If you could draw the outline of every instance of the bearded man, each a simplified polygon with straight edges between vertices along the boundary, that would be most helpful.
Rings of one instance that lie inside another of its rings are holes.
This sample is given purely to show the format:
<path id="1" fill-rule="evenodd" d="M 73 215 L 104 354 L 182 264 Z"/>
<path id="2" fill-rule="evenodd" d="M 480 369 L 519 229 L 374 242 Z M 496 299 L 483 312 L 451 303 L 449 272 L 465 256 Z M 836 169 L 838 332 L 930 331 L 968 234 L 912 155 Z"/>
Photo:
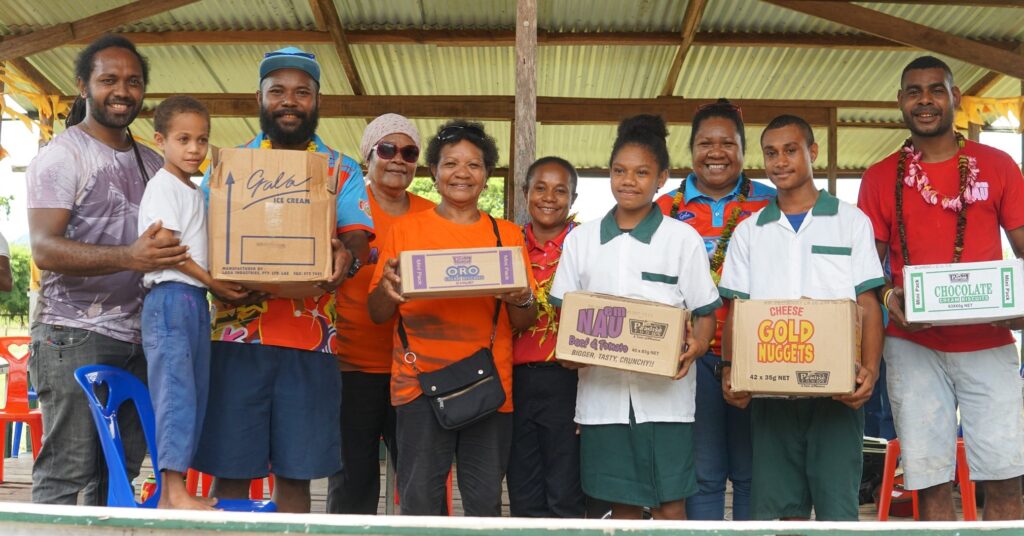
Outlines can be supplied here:
<path id="1" fill-rule="evenodd" d="M 209 404 L 194 468 L 216 476 L 213 493 L 217 498 L 247 499 L 250 480 L 275 475 L 274 501 L 281 512 L 310 512 L 310 480 L 328 477 L 340 470 L 340 387 L 334 354 L 338 351 L 334 289 L 344 278 L 353 276 L 368 256 L 368 239 L 374 230 L 363 175 L 357 162 L 324 144 L 316 134 L 320 93 L 320 67 L 313 55 L 291 46 L 266 54 L 259 68 L 260 84 L 256 97 L 260 107 L 261 133 L 242 147 L 307 151 L 327 154 L 331 175 L 340 167 L 333 277 L 325 285 L 322 296 L 295 300 L 258 295 L 244 303 L 214 300 Z M 202 185 L 208 190 L 209 174 Z"/>

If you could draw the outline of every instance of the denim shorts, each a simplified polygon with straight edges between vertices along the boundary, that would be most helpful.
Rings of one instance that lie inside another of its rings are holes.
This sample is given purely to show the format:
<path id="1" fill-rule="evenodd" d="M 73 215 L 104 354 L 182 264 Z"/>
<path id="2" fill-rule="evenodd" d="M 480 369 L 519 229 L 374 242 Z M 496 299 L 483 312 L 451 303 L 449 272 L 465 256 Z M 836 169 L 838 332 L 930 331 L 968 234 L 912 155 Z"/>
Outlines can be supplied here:
<path id="1" fill-rule="evenodd" d="M 194 468 L 220 478 L 235 479 L 263 478 L 270 473 L 289 479 L 308 480 L 328 477 L 341 470 L 340 429 L 340 381 L 335 358 L 332 354 L 247 343 L 212 342 L 209 403 Z"/>
<path id="2" fill-rule="evenodd" d="M 908 489 L 923 489 L 951 481 L 954 477 L 958 410 L 971 477 L 974 481 L 1005 480 L 1024 474 L 1024 417 L 1018 354 L 1014 345 L 969 352 L 939 352 L 902 338 L 890 337 L 885 340 L 884 354 L 887 367 L 887 385 L 905 470 L 905 482 Z"/>

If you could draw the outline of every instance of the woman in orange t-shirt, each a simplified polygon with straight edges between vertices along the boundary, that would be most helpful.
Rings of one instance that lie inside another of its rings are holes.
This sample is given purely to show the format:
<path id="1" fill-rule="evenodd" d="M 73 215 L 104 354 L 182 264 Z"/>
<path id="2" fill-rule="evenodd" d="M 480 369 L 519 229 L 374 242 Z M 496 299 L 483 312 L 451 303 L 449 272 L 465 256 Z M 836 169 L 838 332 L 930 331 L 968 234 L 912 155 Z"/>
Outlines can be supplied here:
<path id="1" fill-rule="evenodd" d="M 526 270 L 532 289 L 489 297 L 408 300 L 401 297 L 397 258 L 402 251 L 495 246 L 496 238 L 490 217 L 478 209 L 478 201 L 497 162 L 497 146 L 480 124 L 457 120 L 444 124 L 428 145 L 427 159 L 442 201 L 435 209 L 408 215 L 393 224 L 381 248 L 379 263 L 370 284 L 369 315 L 377 323 L 387 322 L 399 314 L 407 332 L 409 349 L 417 354 L 415 365 L 403 362 L 404 349 L 396 332 L 393 342 L 391 401 L 397 407 L 398 487 L 403 515 L 445 515 L 445 481 L 454 458 L 458 457 L 458 480 L 466 516 L 501 516 L 501 483 L 508 463 L 512 430 L 512 329 L 527 329 L 537 318 L 533 290 L 536 286 L 531 270 Z M 436 371 L 489 346 L 495 307 L 500 307 L 493 345 L 494 362 L 507 397 L 499 411 L 455 432 L 441 428 L 426 397 L 422 396 L 417 377 L 418 373 Z M 514 223 L 498 219 L 496 223 L 502 246 L 521 246 L 524 265 L 529 266 L 522 232 Z"/>
<path id="2" fill-rule="evenodd" d="M 336 327 L 338 340 L 337 355 L 341 378 L 341 436 L 343 469 L 328 479 L 327 513 L 374 515 L 377 511 L 380 494 L 379 444 L 382 437 L 392 460 L 396 461 L 395 414 L 389 395 L 394 321 L 376 325 L 369 317 L 367 306 L 369 284 L 379 257 L 380 244 L 395 221 L 405 215 L 433 208 L 435 203 L 407 191 L 415 175 L 421 145 L 418 130 L 406 117 L 390 113 L 377 117 L 366 126 L 360 145 L 360 152 L 366 163 L 368 200 L 376 234 L 369 242 L 370 250 L 368 265 L 344 282 L 338 290 Z"/>

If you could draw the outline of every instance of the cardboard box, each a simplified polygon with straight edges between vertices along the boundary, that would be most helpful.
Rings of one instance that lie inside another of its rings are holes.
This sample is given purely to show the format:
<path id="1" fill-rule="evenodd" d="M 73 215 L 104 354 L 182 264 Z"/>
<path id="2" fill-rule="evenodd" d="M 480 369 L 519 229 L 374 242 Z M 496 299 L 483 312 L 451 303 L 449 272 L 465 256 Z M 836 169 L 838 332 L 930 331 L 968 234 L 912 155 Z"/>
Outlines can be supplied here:
<path id="1" fill-rule="evenodd" d="M 484 296 L 492 296 L 503 293 L 526 290 L 529 286 L 521 247 L 502 247 L 401 251 L 399 266 L 403 296 L 407 298 L 442 298 Z"/>
<path id="2" fill-rule="evenodd" d="M 561 360 L 671 377 L 679 373 L 679 359 L 685 339 L 685 333 L 690 314 L 687 310 L 659 303 L 590 292 L 569 292 L 563 297 L 555 356 Z"/>
<path id="3" fill-rule="evenodd" d="M 1024 262 L 1020 258 L 1002 261 L 980 262 L 934 265 L 904 266 L 905 312 L 908 321 L 938 325 L 971 324 L 984 323 L 1024 316 L 1024 296 L 1020 296 L 1024 288 Z"/>
<path id="4" fill-rule="evenodd" d="M 861 313 L 858 304 L 851 300 L 733 300 L 731 377 L 734 390 L 751 392 L 756 395 L 793 396 L 827 396 L 853 393 L 856 377 L 855 369 L 861 355 Z"/>
<path id="5" fill-rule="evenodd" d="M 209 253 L 210 272 L 215 279 L 236 281 L 242 283 L 266 283 L 288 287 L 290 283 L 326 281 L 332 273 L 331 239 L 335 236 L 337 175 L 329 175 L 327 155 L 302 151 L 258 149 L 222 149 L 213 153 L 208 212 Z M 300 289 L 309 290 L 311 285 L 296 285 Z"/>

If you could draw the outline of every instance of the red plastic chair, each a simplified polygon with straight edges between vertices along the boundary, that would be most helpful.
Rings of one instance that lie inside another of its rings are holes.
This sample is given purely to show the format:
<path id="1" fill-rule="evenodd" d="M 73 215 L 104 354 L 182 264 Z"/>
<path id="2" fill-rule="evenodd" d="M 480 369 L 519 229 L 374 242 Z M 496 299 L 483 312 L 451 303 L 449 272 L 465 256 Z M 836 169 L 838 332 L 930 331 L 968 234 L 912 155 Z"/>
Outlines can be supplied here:
<path id="1" fill-rule="evenodd" d="M 27 365 L 31 341 L 29 337 L 0 337 L 0 358 L 6 361 L 9 365 L 7 377 L 7 398 L 5 408 L 0 410 L 0 450 L 6 443 L 6 428 L 8 423 L 13 422 L 25 423 L 29 428 L 31 435 L 33 458 L 37 457 L 42 444 L 43 431 L 42 426 L 42 415 L 40 409 L 30 409 L 29 404 L 28 392 L 29 388 L 27 370 Z M 0 482 L 3 482 L 3 463 L 0 463 Z"/>
<path id="2" fill-rule="evenodd" d="M 971 480 L 964 446 L 963 437 L 957 438 L 955 479 L 960 488 L 964 521 L 977 521 L 977 507 L 975 497 L 975 483 Z M 887 521 L 893 496 L 895 475 L 898 460 L 901 451 L 898 438 L 888 442 L 887 446 L 878 506 L 878 521 Z M 918 496 L 916 491 L 911 491 L 913 504 L 913 516 L 916 521 L 920 519 L 918 503 Z"/>
<path id="3" fill-rule="evenodd" d="M 190 495 L 194 496 L 198 493 L 200 497 L 208 497 L 212 486 L 213 476 L 195 470 L 190 468 L 186 474 L 186 489 Z M 253 479 L 250 485 L 250 499 L 259 500 L 264 499 L 264 479 Z M 272 496 L 274 489 L 274 476 L 271 474 L 266 477 L 268 481 L 269 492 Z"/>

